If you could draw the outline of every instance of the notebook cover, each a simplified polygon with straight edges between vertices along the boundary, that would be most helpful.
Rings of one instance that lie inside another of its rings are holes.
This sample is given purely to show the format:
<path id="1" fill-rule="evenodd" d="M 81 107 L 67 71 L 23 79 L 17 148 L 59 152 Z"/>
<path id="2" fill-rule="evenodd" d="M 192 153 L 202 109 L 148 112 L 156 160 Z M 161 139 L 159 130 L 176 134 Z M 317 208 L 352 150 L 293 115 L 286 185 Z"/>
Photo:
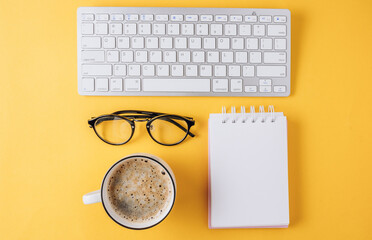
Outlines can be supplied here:
<path id="1" fill-rule="evenodd" d="M 228 122 L 223 125 L 220 114 L 211 114 L 209 122 L 209 228 L 283 228 L 288 227 L 289 221 L 288 192 L 287 153 L 287 130 L 286 117 L 281 113 L 276 113 L 276 121 L 263 123 L 259 121 L 255 123 Z"/>

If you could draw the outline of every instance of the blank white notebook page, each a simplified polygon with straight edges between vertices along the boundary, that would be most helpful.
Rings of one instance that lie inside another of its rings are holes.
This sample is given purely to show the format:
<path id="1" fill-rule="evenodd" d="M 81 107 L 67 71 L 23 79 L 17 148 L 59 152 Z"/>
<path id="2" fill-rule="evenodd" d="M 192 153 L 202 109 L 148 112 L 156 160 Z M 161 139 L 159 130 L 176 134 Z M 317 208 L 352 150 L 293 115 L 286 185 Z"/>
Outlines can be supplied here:
<path id="1" fill-rule="evenodd" d="M 289 222 L 287 143 L 287 121 L 283 113 L 262 113 L 261 115 L 257 113 L 258 118 L 253 123 L 250 114 L 245 114 L 246 122 L 242 122 L 243 114 L 211 114 L 209 121 L 209 175 L 210 193 L 209 206 L 210 210 L 209 223 L 210 228 L 280 227 L 287 227 Z M 227 121 L 223 123 L 222 115 L 226 117 Z M 235 123 L 231 122 L 233 117 L 237 119 Z M 274 115 L 275 122 L 270 120 Z"/>

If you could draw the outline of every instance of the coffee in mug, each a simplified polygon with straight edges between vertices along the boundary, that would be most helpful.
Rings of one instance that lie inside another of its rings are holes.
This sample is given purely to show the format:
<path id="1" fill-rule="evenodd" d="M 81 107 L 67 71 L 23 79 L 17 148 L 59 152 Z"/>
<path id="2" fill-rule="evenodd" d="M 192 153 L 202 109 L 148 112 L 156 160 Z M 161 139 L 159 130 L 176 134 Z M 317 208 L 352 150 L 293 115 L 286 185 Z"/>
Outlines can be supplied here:
<path id="1" fill-rule="evenodd" d="M 101 190 L 83 196 L 83 200 L 85 204 L 101 201 L 108 215 L 117 223 L 125 227 L 135 229 L 144 229 L 154 226 L 159 223 L 168 215 L 174 204 L 176 187 L 174 175 L 169 166 L 162 160 L 154 156 L 147 154 L 135 154 L 124 158 L 113 165 L 106 174 L 103 181 Z"/>

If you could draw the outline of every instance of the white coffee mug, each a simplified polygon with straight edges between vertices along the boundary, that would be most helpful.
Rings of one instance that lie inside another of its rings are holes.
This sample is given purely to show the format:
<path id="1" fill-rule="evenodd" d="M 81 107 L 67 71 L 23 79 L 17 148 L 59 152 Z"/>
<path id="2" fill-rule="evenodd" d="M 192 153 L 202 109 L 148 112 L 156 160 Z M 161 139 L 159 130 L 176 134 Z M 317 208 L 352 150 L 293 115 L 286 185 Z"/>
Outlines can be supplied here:
<path id="1" fill-rule="evenodd" d="M 105 175 L 102 182 L 101 189 L 84 195 L 83 200 L 84 204 L 89 204 L 101 202 L 106 212 L 112 220 L 122 226 L 131 229 L 146 229 L 154 226 L 158 224 L 164 220 L 168 215 L 172 209 L 175 201 L 176 195 L 176 183 L 174 174 L 170 167 L 166 162 L 159 158 L 153 155 L 144 153 L 137 153 L 125 157 L 120 160 L 111 166 Z M 165 169 L 171 180 L 173 189 L 173 193 L 170 200 L 170 204 L 155 218 L 146 222 L 132 222 L 122 217 L 115 212 L 108 199 L 107 192 L 108 185 L 108 181 L 117 168 L 120 167 L 121 163 L 134 158 L 145 158 L 155 162 Z"/>

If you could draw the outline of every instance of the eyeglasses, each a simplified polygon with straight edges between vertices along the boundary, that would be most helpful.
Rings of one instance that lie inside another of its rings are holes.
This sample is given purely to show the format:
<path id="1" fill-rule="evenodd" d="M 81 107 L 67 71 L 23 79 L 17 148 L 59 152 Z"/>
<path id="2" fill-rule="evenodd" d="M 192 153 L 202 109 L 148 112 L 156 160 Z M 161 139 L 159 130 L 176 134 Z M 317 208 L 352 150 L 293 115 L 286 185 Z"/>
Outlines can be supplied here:
<path id="1" fill-rule="evenodd" d="M 194 137 L 195 135 L 190 132 L 190 128 L 195 124 L 194 118 L 155 112 L 132 110 L 126 110 L 124 111 L 118 111 L 111 114 L 94 117 L 88 121 L 89 127 L 93 128 L 97 136 L 103 141 L 112 145 L 122 145 L 131 140 L 135 130 L 135 122 L 146 122 L 146 128 L 148 133 L 153 140 L 159 144 L 167 146 L 177 145 L 186 139 L 187 135 Z"/>

